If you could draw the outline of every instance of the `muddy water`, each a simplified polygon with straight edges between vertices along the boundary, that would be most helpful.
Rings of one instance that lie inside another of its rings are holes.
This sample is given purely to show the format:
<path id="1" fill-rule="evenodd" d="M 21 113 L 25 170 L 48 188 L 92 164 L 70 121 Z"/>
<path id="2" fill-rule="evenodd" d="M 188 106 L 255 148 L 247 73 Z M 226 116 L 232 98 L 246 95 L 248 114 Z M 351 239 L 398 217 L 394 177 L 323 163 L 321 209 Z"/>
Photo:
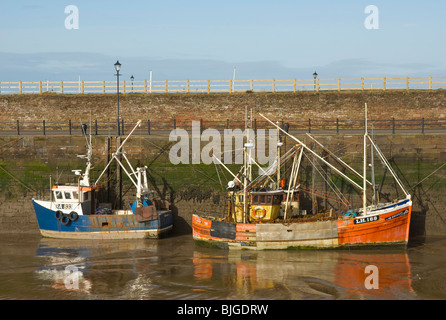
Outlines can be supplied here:
<path id="1" fill-rule="evenodd" d="M 226 251 L 220 249 L 197 247 L 189 235 L 175 236 L 160 240 L 116 241 L 77 241 L 46 239 L 31 235 L 10 236 L 2 235 L 0 239 L 0 299 L 29 299 L 33 300 L 74 299 L 148 299 L 175 300 L 232 299 L 244 300 L 263 299 L 269 300 L 314 299 L 446 299 L 446 238 L 419 239 L 406 250 L 278 251 L 255 252 L 247 251 Z M 366 272 L 367 266 L 377 267 Z"/>

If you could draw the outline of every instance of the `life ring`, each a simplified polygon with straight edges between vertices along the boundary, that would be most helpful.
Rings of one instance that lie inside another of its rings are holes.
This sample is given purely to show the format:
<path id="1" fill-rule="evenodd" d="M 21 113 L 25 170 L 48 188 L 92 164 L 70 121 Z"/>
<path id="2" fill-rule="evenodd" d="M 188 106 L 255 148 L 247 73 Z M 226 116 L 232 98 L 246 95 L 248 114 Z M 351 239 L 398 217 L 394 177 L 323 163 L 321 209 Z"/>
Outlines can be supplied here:
<path id="1" fill-rule="evenodd" d="M 71 220 L 70 219 L 69 215 L 65 214 L 63 214 L 60 220 L 61 224 L 66 226 L 67 225 L 69 224 Z"/>
<path id="2" fill-rule="evenodd" d="M 55 212 L 55 218 L 58 220 L 60 220 L 63 215 L 63 212 L 59 210 Z"/>
<path id="3" fill-rule="evenodd" d="M 266 213 L 266 209 L 260 206 L 256 206 L 252 211 L 252 217 L 256 219 L 261 219 L 265 217 Z M 260 215 L 259 213 L 260 210 Z"/>
<path id="4" fill-rule="evenodd" d="M 69 218 L 71 221 L 76 221 L 78 218 L 78 213 L 74 211 L 72 211 L 71 213 L 70 211 Z"/>

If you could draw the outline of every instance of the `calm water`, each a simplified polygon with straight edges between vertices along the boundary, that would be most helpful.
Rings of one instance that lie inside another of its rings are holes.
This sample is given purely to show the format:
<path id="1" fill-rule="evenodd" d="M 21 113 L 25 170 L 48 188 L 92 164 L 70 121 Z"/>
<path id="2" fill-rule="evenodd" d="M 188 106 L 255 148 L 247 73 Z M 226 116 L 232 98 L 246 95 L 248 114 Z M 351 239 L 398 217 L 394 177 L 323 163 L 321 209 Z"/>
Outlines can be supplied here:
<path id="1" fill-rule="evenodd" d="M 429 238 L 414 244 L 406 250 L 278 251 L 255 252 L 247 251 L 229 251 L 195 246 L 190 235 L 177 236 L 159 240 L 117 241 L 80 241 L 43 239 L 38 236 L 10 236 L 2 235 L 0 239 L 0 299 L 150 299 L 173 300 L 232 299 L 246 300 L 259 299 L 446 299 L 446 238 Z M 367 276 L 378 276 L 378 289 L 366 289 Z M 369 274 L 364 271 L 368 265 L 376 265 L 378 272 Z M 70 267 L 79 272 L 69 274 Z M 71 276 L 76 282 L 65 281 Z"/>

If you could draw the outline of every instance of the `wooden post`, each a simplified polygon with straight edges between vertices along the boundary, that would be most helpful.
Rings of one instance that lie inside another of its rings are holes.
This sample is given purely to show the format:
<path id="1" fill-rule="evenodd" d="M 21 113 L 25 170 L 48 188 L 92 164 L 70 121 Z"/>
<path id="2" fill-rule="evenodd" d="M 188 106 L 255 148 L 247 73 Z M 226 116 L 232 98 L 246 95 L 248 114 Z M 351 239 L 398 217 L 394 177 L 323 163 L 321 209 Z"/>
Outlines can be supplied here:
<path id="1" fill-rule="evenodd" d="M 43 93 L 42 92 L 42 81 L 39 81 L 39 94 Z"/>
<path id="2" fill-rule="evenodd" d="M 102 93 L 105 94 L 105 80 L 103 80 L 102 83 Z"/>
<path id="3" fill-rule="evenodd" d="M 338 78 L 338 91 L 341 91 L 341 80 L 342 79 Z"/>
<path id="4" fill-rule="evenodd" d="M 144 80 L 144 93 L 147 94 L 147 80 Z"/>
<path id="5" fill-rule="evenodd" d="M 122 93 L 125 94 L 126 92 L 126 82 L 124 79 L 123 82 L 122 89 L 123 89 Z"/>
<path id="6" fill-rule="evenodd" d="M 251 93 L 253 90 L 253 81 L 254 80 L 250 79 L 250 89 Z"/>
<path id="7" fill-rule="evenodd" d="M 432 76 L 429 76 L 429 90 L 432 90 Z"/>
<path id="8" fill-rule="evenodd" d="M 207 83 L 207 93 L 210 93 L 210 81 L 208 78 Z"/>
<path id="9" fill-rule="evenodd" d="M 275 79 L 272 79 L 272 92 L 275 93 Z"/>
<path id="10" fill-rule="evenodd" d="M 385 92 L 386 88 L 386 77 L 383 77 L 383 89 Z"/>
<path id="11" fill-rule="evenodd" d="M 319 92 L 319 78 L 317 78 L 316 81 L 316 92 Z"/>
<path id="12" fill-rule="evenodd" d="M 22 92 L 22 81 L 19 81 L 19 93 L 21 96 Z"/>
<path id="13" fill-rule="evenodd" d="M 63 94 L 63 81 L 60 81 L 60 93 Z"/>
<path id="14" fill-rule="evenodd" d="M 364 91 L 364 79 L 365 78 L 361 77 L 361 90 Z"/>
<path id="15" fill-rule="evenodd" d="M 165 80 L 165 88 L 164 92 L 167 93 L 168 93 L 168 80 Z"/>
<path id="16" fill-rule="evenodd" d="M 229 93 L 232 93 L 232 79 L 230 79 L 229 82 Z"/>
<path id="17" fill-rule="evenodd" d="M 81 84 L 81 94 L 84 94 L 84 82 L 82 79 Z"/>
<path id="18" fill-rule="evenodd" d="M 293 91 L 295 94 L 296 90 L 296 78 L 294 78 L 293 83 Z"/>
<path id="19" fill-rule="evenodd" d="M 189 93 L 190 91 L 190 81 L 191 80 L 187 79 L 186 84 L 186 92 Z"/>
<path id="20" fill-rule="evenodd" d="M 409 77 L 406 77 L 406 90 L 409 91 Z"/>

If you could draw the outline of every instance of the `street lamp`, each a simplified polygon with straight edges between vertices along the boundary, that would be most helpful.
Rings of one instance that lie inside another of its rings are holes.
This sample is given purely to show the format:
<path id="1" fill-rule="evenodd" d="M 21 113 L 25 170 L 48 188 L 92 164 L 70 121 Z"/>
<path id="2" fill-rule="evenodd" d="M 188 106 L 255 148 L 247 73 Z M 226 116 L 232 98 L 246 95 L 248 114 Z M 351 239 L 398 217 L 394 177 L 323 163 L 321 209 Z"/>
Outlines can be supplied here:
<path id="1" fill-rule="evenodd" d="M 134 77 L 133 74 L 130 78 L 132 82 L 132 94 L 133 92 L 133 85 Z"/>
<path id="2" fill-rule="evenodd" d="M 316 70 L 313 74 L 314 82 L 314 90 L 316 90 L 316 81 L 318 74 L 317 75 Z"/>
<path id="3" fill-rule="evenodd" d="M 116 75 L 117 77 L 117 136 L 120 136 L 120 128 L 119 111 L 119 74 L 120 76 L 119 72 L 121 68 L 121 65 L 118 60 L 114 65 L 115 69 L 117 73 Z"/>

